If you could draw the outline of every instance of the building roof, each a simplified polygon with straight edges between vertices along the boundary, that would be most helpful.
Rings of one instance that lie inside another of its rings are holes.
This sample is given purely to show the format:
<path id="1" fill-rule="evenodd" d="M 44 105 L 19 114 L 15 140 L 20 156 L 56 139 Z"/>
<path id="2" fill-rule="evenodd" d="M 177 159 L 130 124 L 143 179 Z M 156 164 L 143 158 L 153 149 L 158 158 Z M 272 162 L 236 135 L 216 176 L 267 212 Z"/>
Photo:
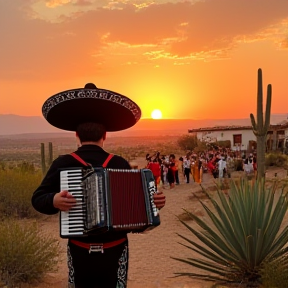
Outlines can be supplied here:
<path id="1" fill-rule="evenodd" d="M 198 132 L 216 131 L 220 131 L 235 130 L 252 130 L 252 126 L 215 126 L 213 127 L 207 127 L 191 129 L 188 130 L 189 133 Z"/>
<path id="2" fill-rule="evenodd" d="M 222 126 L 206 127 L 200 128 L 188 129 L 188 133 L 204 132 L 213 131 L 220 131 L 239 130 L 252 130 L 252 125 L 245 126 L 241 126 L 234 125 L 230 126 Z M 269 130 L 279 130 L 288 128 L 288 121 L 283 121 L 278 124 L 276 124 L 270 125 Z"/>

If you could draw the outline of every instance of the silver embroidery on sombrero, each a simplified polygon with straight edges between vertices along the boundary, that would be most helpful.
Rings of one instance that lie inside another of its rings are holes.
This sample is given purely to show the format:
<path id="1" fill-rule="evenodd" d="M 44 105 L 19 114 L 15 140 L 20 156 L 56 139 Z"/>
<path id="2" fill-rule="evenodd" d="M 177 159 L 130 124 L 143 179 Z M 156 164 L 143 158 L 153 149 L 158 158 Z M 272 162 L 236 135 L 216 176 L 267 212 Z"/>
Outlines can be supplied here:
<path id="1" fill-rule="evenodd" d="M 124 288 L 126 287 L 127 277 L 128 259 L 128 245 L 125 245 L 124 249 L 118 263 L 119 263 L 118 272 L 117 271 L 118 279 L 116 288 Z"/>
<path id="2" fill-rule="evenodd" d="M 70 251 L 70 248 L 68 244 L 67 247 L 67 255 L 68 271 L 68 285 L 70 285 L 69 288 L 71 287 L 71 288 L 75 286 L 73 286 L 74 280 L 74 269 L 73 265 L 72 258 Z"/>
<path id="3" fill-rule="evenodd" d="M 81 89 L 77 90 L 78 89 L 69 91 L 62 92 L 51 97 L 43 104 L 42 111 L 44 117 L 47 118 L 48 112 L 55 106 L 63 102 L 75 99 L 91 98 L 96 99 L 101 99 L 113 102 L 123 106 L 130 110 L 134 116 L 137 121 L 141 118 L 141 112 L 139 108 L 133 101 L 126 97 L 122 95 L 111 92 L 113 91 L 109 91 L 98 89 L 97 91 L 93 90 L 85 89 L 86 90 Z"/>

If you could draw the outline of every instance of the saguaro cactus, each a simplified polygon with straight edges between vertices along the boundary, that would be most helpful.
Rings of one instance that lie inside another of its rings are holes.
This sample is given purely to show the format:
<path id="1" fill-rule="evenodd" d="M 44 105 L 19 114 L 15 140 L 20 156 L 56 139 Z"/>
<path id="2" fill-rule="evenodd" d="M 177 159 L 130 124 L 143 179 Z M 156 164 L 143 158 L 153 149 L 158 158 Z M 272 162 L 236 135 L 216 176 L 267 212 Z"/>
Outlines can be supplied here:
<path id="1" fill-rule="evenodd" d="M 43 175 L 45 175 L 47 171 L 47 170 L 51 165 L 53 161 L 53 146 L 52 142 L 49 142 L 48 151 L 49 155 L 48 156 L 48 160 L 47 164 L 49 164 L 46 166 L 45 146 L 44 143 L 41 143 L 41 163 L 42 171 Z"/>
<path id="2" fill-rule="evenodd" d="M 42 174 L 44 175 L 46 172 L 46 165 L 45 152 L 45 148 L 44 143 L 41 143 L 41 162 Z"/>
<path id="3" fill-rule="evenodd" d="M 272 85 L 268 83 L 267 90 L 267 98 L 266 103 L 265 120 L 263 113 L 263 99 L 262 70 L 258 68 L 258 80 L 257 103 L 257 124 L 254 116 L 251 112 L 250 116 L 253 132 L 256 137 L 257 143 L 257 179 L 265 177 L 265 163 L 266 141 L 267 134 L 270 124 L 271 105 L 272 93 Z"/>
<path id="4" fill-rule="evenodd" d="M 50 167 L 53 161 L 53 146 L 52 142 L 49 142 L 49 154 L 48 163 L 48 167 Z"/>

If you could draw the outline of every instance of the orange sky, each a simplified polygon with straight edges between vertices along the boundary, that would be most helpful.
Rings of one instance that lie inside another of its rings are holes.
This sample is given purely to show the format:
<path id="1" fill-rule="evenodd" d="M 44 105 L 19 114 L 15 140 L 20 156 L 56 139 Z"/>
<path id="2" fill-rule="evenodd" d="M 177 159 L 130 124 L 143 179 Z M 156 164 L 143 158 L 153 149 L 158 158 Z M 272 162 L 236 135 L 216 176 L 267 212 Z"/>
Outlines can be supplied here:
<path id="1" fill-rule="evenodd" d="M 31 0 L 14 0 L 12 1 L 0 1 L 0 114 L 34 115 L 41 115 L 42 104 L 50 96 L 64 90 L 83 87 L 87 82 L 94 82 L 98 87 L 114 91 L 129 97 L 141 107 L 143 118 L 150 118 L 153 109 L 161 109 L 164 118 L 202 119 L 209 118 L 248 118 L 250 113 L 256 113 L 257 70 L 262 67 L 265 98 L 267 85 L 272 83 L 272 113 L 288 113 L 288 0 L 192 0 L 188 1 L 164 0 Z"/>

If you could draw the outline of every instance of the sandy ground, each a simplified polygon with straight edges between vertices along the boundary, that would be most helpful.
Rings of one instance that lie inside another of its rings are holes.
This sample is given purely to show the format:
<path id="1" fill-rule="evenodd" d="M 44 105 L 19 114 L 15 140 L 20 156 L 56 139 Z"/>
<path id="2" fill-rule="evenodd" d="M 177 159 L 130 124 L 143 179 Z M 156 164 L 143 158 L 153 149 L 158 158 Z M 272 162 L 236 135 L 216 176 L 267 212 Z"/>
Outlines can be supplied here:
<path id="1" fill-rule="evenodd" d="M 200 216 L 204 215 L 203 211 L 197 199 L 191 195 L 194 191 L 201 197 L 201 189 L 197 183 L 191 183 L 187 184 L 181 174 L 180 180 L 180 184 L 173 189 L 166 188 L 162 190 L 166 196 L 166 206 L 160 211 L 161 225 L 146 233 L 142 234 L 133 234 L 129 235 L 130 255 L 128 279 L 128 288 L 210 288 L 212 283 L 203 281 L 199 281 L 185 277 L 174 278 L 174 272 L 196 272 L 197 269 L 172 259 L 171 257 L 178 257 L 180 258 L 193 257 L 193 252 L 182 246 L 177 242 L 186 243 L 176 234 L 178 233 L 189 238 L 193 237 L 191 233 L 179 221 L 176 216 L 182 214 L 184 208 Z M 34 287 L 42 288 L 46 288 L 50 287 L 59 288 L 67 287 L 66 246 L 67 241 L 63 239 L 59 238 L 63 252 L 60 256 L 61 263 L 59 265 L 58 272 L 46 276 L 44 282 Z M 59 221 L 58 216 L 48 217 L 40 223 L 43 228 L 58 237 L 59 233 Z M 210 174 L 204 173 L 202 185 L 206 188 L 213 186 L 214 180 Z M 268 176 L 273 177 L 277 172 L 277 177 L 287 177 L 287 171 L 271 169 Z"/>

